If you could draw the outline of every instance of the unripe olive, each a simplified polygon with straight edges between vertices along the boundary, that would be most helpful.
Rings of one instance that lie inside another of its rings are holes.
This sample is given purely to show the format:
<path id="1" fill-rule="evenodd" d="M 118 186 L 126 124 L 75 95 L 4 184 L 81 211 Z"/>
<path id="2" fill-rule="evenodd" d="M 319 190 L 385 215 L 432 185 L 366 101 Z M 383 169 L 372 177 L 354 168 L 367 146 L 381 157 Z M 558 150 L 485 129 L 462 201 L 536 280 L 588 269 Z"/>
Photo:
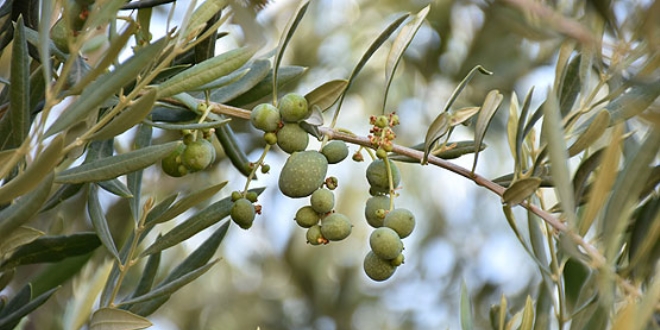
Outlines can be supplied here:
<path id="1" fill-rule="evenodd" d="M 310 200 L 311 207 L 318 213 L 323 214 L 330 212 L 334 207 L 335 200 L 334 199 L 334 193 L 327 189 L 318 189 L 312 193 Z"/>
<path id="2" fill-rule="evenodd" d="M 377 150 L 376 155 L 378 159 L 383 159 L 387 157 L 387 151 L 381 147 L 380 146 Z"/>
<path id="3" fill-rule="evenodd" d="M 303 151 L 306 149 L 309 142 L 309 138 L 308 133 L 297 124 L 295 123 L 286 123 L 277 133 L 277 144 L 284 152 L 291 153 L 299 151 Z"/>
<path id="4" fill-rule="evenodd" d="M 308 117 L 309 115 L 308 103 L 304 96 L 296 93 L 290 93 L 283 96 L 280 100 L 278 104 L 280 111 L 281 117 L 284 122 L 294 123 L 304 119 Z"/>
<path id="5" fill-rule="evenodd" d="M 348 217 L 342 214 L 338 213 L 334 213 L 324 218 L 321 222 L 321 232 L 323 236 L 327 239 L 331 241 L 339 241 L 344 239 L 349 236 L 352 230 L 352 225 Z"/>
<path id="6" fill-rule="evenodd" d="M 192 172 L 202 170 L 208 167 L 215 159 L 215 149 L 212 144 L 212 143 L 204 139 L 197 139 L 197 140 L 187 145 L 181 156 L 183 164 Z"/>
<path id="7" fill-rule="evenodd" d="M 253 108 L 250 118 L 251 124 L 256 128 L 265 132 L 273 132 L 277 130 L 279 125 L 280 119 L 280 115 L 279 111 L 276 107 L 271 104 L 267 103 L 262 103 Z"/>
<path id="8" fill-rule="evenodd" d="M 376 188 L 376 193 L 384 190 L 389 192 L 389 186 L 388 175 L 385 162 L 381 159 L 379 159 L 372 162 L 368 167 L 366 172 L 366 176 L 369 183 L 371 187 Z M 400 184 L 401 176 L 399 171 L 395 163 L 390 160 L 388 160 L 392 172 L 393 188 L 397 188 Z"/>
<path id="9" fill-rule="evenodd" d="M 404 263 L 405 259 L 403 254 L 398 254 L 400 255 L 395 258 L 390 260 L 391 265 L 395 266 L 399 266 Z"/>
<path id="10" fill-rule="evenodd" d="M 393 266 L 389 260 L 385 260 L 378 257 L 377 255 L 370 251 L 366 256 L 364 260 L 363 266 L 365 272 L 368 277 L 375 281 L 383 281 L 391 277 L 394 273 L 396 269 L 396 266 Z"/>
<path id="11" fill-rule="evenodd" d="M 263 164 L 261 167 L 261 172 L 264 174 L 268 173 L 270 170 L 271 166 L 267 164 Z"/>
<path id="12" fill-rule="evenodd" d="M 373 252 L 381 258 L 389 260 L 397 257 L 403 251 L 403 244 L 401 239 L 395 231 L 390 228 L 384 227 L 380 227 L 373 231 L 370 237 L 370 245 Z"/>
<path id="13" fill-rule="evenodd" d="M 375 228 L 383 227 L 384 216 L 381 217 L 378 211 L 381 210 L 389 210 L 390 206 L 390 199 L 388 196 L 384 196 L 374 196 L 369 198 L 366 203 L 365 210 L 365 217 L 369 225 Z"/>
<path id="14" fill-rule="evenodd" d="M 174 177 L 180 177 L 186 175 L 188 171 L 182 163 L 181 155 L 186 147 L 184 144 L 180 144 L 178 147 L 165 157 L 163 159 L 161 163 L 163 171 L 168 175 Z"/>
<path id="15" fill-rule="evenodd" d="M 296 223 L 301 227 L 305 228 L 309 228 L 315 225 L 317 225 L 320 218 L 319 214 L 310 206 L 304 206 L 299 209 L 296 213 L 295 218 Z"/>
<path id="16" fill-rule="evenodd" d="M 384 128 L 388 126 L 389 122 L 388 118 L 386 116 L 382 115 L 381 115 L 377 117 L 375 122 L 374 125 L 380 128 Z"/>
<path id="17" fill-rule="evenodd" d="M 248 191 L 245 196 L 249 201 L 253 203 L 257 202 L 258 198 L 258 194 L 256 192 L 252 191 Z"/>
<path id="18" fill-rule="evenodd" d="M 264 140 L 267 144 L 271 145 L 275 145 L 277 142 L 277 137 L 276 133 L 272 132 L 268 132 L 264 133 Z"/>
<path id="19" fill-rule="evenodd" d="M 294 153 L 288 158 L 281 171 L 278 183 L 281 192 L 288 197 L 299 198 L 309 196 L 323 184 L 327 171 L 328 166 L 327 159 L 319 152 L 310 150 L 301 152 Z"/>
<path id="20" fill-rule="evenodd" d="M 250 201 L 245 198 L 241 198 L 235 202 L 232 207 L 230 215 L 232 220 L 240 227 L 244 229 L 250 228 L 255 218 L 256 213 L 254 205 Z"/>
<path id="21" fill-rule="evenodd" d="M 307 229 L 306 236 L 307 242 L 312 245 L 316 245 L 327 244 L 328 240 L 324 238 L 321 232 L 321 227 L 317 225 L 315 225 Z"/>
<path id="22" fill-rule="evenodd" d="M 321 151 L 328 160 L 329 164 L 335 164 L 340 162 L 347 158 L 349 151 L 347 146 L 345 142 L 340 140 L 333 140 L 324 146 Z"/>
<path id="23" fill-rule="evenodd" d="M 238 191 L 233 191 L 231 194 L 231 200 L 232 202 L 236 202 L 238 200 L 242 198 L 242 194 Z"/>
<path id="24" fill-rule="evenodd" d="M 391 211 L 386 215 L 383 224 L 384 226 L 392 229 L 397 232 L 398 236 L 401 238 L 405 238 L 409 236 L 412 232 L 415 226 L 415 218 L 412 212 L 404 208 L 399 208 Z"/>

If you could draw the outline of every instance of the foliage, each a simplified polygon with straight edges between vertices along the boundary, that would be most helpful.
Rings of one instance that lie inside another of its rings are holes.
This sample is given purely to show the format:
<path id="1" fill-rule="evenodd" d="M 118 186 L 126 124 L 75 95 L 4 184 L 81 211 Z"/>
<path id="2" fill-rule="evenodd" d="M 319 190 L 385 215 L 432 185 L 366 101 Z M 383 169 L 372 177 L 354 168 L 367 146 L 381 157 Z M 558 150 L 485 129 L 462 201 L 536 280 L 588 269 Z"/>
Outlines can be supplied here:
<path id="1" fill-rule="evenodd" d="M 401 252 L 415 223 L 414 213 L 395 206 L 410 189 L 399 166 L 431 166 L 460 175 L 500 197 L 504 219 L 538 269 L 540 280 L 518 297 L 502 297 L 492 306 L 488 320 L 479 313 L 478 295 L 471 296 L 465 281 L 460 282 L 460 298 L 455 301 L 463 330 L 489 325 L 494 329 L 643 329 L 659 327 L 660 282 L 657 275 L 660 191 L 660 122 L 656 100 L 660 92 L 658 27 L 651 13 L 660 11 L 660 1 L 645 10 L 638 3 L 630 12 L 642 19 L 617 19 L 613 2 L 596 2 L 549 5 L 531 1 L 509 0 L 483 4 L 486 18 L 465 60 L 453 70 L 456 87 L 422 132 L 408 123 L 405 114 L 390 111 L 397 100 L 396 68 L 437 74 L 440 68 L 406 59 L 406 52 L 425 23 L 438 28 L 447 20 L 439 3 L 386 19 L 386 27 L 368 37 L 371 41 L 346 79 L 325 78 L 306 94 L 280 93 L 306 74 L 304 65 L 284 65 L 288 49 L 295 64 L 299 54 L 295 40 L 317 3 L 303 0 L 290 15 L 275 51 L 269 51 L 261 39 L 253 35 L 259 28 L 254 17 L 265 4 L 254 0 L 244 7 L 233 1 L 192 2 L 181 21 L 167 21 L 168 31 L 157 31 L 151 17 L 168 1 L 41 1 L 5 1 L 0 8 L 0 54 L 10 72 L 0 93 L 0 260 L 0 329 L 12 329 L 28 323 L 42 310 L 63 308 L 48 303 L 54 295 L 72 302 L 55 328 L 140 329 L 153 325 L 149 317 L 188 285 L 202 279 L 220 261 L 214 257 L 229 230 L 247 229 L 276 210 L 258 204 L 258 197 L 276 187 L 252 187 L 258 176 L 283 172 L 279 184 L 286 196 L 311 197 L 311 221 L 295 220 L 307 230 L 307 242 L 322 250 L 357 238 L 351 233 L 358 220 L 346 217 L 335 197 L 344 188 L 333 175 L 326 177 L 327 157 L 307 146 L 307 135 L 318 138 L 322 149 L 333 139 L 358 147 L 352 158 L 359 162 L 367 155 L 381 171 L 366 170 L 372 193 L 386 200 L 367 217 L 373 227 L 388 226 L 387 214 L 406 211 L 405 229 L 376 229 L 364 266 L 369 277 L 382 282 L 406 266 Z M 499 44 L 485 41 L 496 31 L 493 18 L 509 17 L 510 29 L 525 33 L 526 41 L 539 43 L 538 63 L 553 61 L 555 79 L 537 107 L 532 87 L 522 100 L 504 79 L 521 76 L 523 70 L 514 65 L 499 72 L 496 58 L 519 58 L 521 35 Z M 359 82 L 367 65 L 380 48 L 390 48 L 384 62 L 385 84 L 376 114 L 362 114 L 369 133 L 338 128 L 351 92 L 373 98 Z M 480 164 L 497 161 L 483 141 L 497 134 L 507 139 L 512 167 L 508 174 L 492 180 L 478 173 Z M 207 173 L 225 159 L 245 178 L 244 188 L 218 197 L 228 182 Z M 245 33 L 244 46 L 216 52 L 216 41 L 227 36 L 223 31 L 231 18 L 239 20 Z M 305 159 L 284 168 L 271 168 L 265 161 L 278 146 Z M 252 107 L 270 101 L 275 122 L 241 126 L 235 122 L 250 123 Z M 202 235 L 206 238 L 175 266 L 169 254 Z M 162 164 L 158 175 L 178 183 L 159 186 L 149 181 L 153 164 Z M 284 147 L 282 127 L 292 127 L 306 138 L 292 137 L 295 147 Z M 291 265 L 289 272 L 300 282 L 314 282 L 301 266 Z M 358 166 L 347 158 L 344 144 L 332 168 Z M 468 125 L 474 137 L 462 141 L 451 136 Z M 108 199 L 120 200 L 128 212 L 110 212 Z M 449 160 L 472 155 L 471 170 Z M 415 132 L 416 145 L 396 136 L 403 131 Z M 443 44 L 436 59 L 447 49 L 448 31 L 439 31 Z M 255 162 L 249 156 L 255 144 L 262 153 Z M 281 116 L 284 107 L 295 107 L 295 116 Z M 346 276 L 339 276 L 340 288 L 350 287 Z M 185 181 L 195 188 L 183 194 Z M 196 178 L 207 175 L 202 188 Z M 496 119 L 508 110 L 506 122 Z M 431 220 L 417 216 L 417 223 Z"/>

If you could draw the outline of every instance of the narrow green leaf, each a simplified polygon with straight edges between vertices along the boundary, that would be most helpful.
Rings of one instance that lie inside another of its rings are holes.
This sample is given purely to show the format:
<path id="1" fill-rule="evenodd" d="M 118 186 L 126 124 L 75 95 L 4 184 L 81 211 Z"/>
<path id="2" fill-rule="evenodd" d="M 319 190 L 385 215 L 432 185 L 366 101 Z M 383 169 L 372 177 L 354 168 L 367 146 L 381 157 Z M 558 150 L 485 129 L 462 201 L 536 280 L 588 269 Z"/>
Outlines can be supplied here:
<path id="1" fill-rule="evenodd" d="M 92 316 L 90 322 L 90 330 L 127 330 L 144 329 L 153 325 L 148 319 L 125 310 L 106 307 L 104 307 L 95 311 Z"/>
<path id="2" fill-rule="evenodd" d="M 606 110 L 601 110 L 594 118 L 586 129 L 576 140 L 568 149 L 568 156 L 572 157 L 576 155 L 590 146 L 600 138 L 608 127 L 610 122 L 610 113 Z"/>
<path id="3" fill-rule="evenodd" d="M 178 74 L 159 85 L 158 90 L 157 98 L 162 98 L 167 97 L 187 91 L 211 82 L 223 76 L 227 75 L 243 66 L 253 55 L 255 51 L 254 48 L 244 47 L 229 51 L 207 60 L 188 69 Z"/>
<path id="4" fill-rule="evenodd" d="M 478 116 L 475 131 L 475 137 L 476 149 L 478 150 L 485 136 L 485 134 L 495 113 L 499 107 L 503 99 L 503 95 L 497 90 L 491 90 L 486 96 Z M 475 172 L 478 161 L 479 152 L 476 152 L 475 155 L 472 169 L 472 173 Z"/>
<path id="5" fill-rule="evenodd" d="M 4 317 L 0 318 L 0 329 L 12 329 L 18 324 L 21 319 L 36 309 L 47 301 L 59 288 L 59 287 L 50 290 L 40 295 L 26 304 L 21 306 L 19 309 Z"/>
<path id="6" fill-rule="evenodd" d="M 272 83 L 274 70 L 270 70 L 270 72 L 258 83 L 251 88 L 246 92 L 238 96 L 231 99 L 227 104 L 234 106 L 245 106 L 257 101 L 273 93 L 273 87 Z M 299 78 L 306 72 L 307 68 L 300 66 L 285 66 L 278 69 L 277 84 L 278 89 Z"/>
<path id="7" fill-rule="evenodd" d="M 635 152 L 634 156 L 628 158 L 623 168 L 622 172 L 618 175 L 609 200 L 605 208 L 600 230 L 605 246 L 605 257 L 612 263 L 618 262 L 616 256 L 619 252 L 623 243 L 623 234 L 628 225 L 627 221 L 640 194 L 651 173 L 651 168 L 648 166 L 653 163 L 660 151 L 660 130 L 655 129 L 651 129 L 646 135 L 641 146 Z"/>
<path id="8" fill-rule="evenodd" d="M 475 151 L 475 145 L 474 141 L 451 141 L 453 142 L 448 142 L 443 146 L 439 146 L 431 150 L 429 154 L 436 157 L 444 159 L 454 159 L 467 154 L 474 153 Z M 388 156 L 389 160 L 411 163 L 418 163 L 419 160 L 399 154 L 392 154 Z M 409 147 L 414 150 L 423 151 L 424 149 L 424 143 Z M 481 150 L 485 149 L 487 145 L 482 143 Z"/>
<path id="9" fill-rule="evenodd" d="M 475 327 L 473 326 L 472 305 L 471 300 L 468 293 L 465 281 L 462 281 L 461 286 L 460 305 L 459 309 L 461 329 L 464 330 L 471 330 Z"/>
<path id="10" fill-rule="evenodd" d="M 223 149 L 227 158 L 229 158 L 235 168 L 246 177 L 250 175 L 252 171 L 249 165 L 250 162 L 244 150 L 239 145 L 237 137 L 229 125 L 224 125 L 215 130 L 215 134 Z"/>
<path id="11" fill-rule="evenodd" d="M 198 29 L 203 26 L 214 16 L 227 6 L 227 0 L 218 0 L 216 1 L 205 1 L 200 4 L 195 10 L 192 15 L 189 21 L 184 34 L 187 35 Z"/>
<path id="12" fill-rule="evenodd" d="M 385 111 L 388 94 L 394 74 L 405 51 L 408 47 L 419 29 L 423 23 L 430 9 L 430 4 L 421 10 L 414 16 L 412 20 L 402 27 L 395 39 L 391 47 L 387 58 L 385 72 L 385 88 L 383 104 L 383 111 Z"/>
<path id="13" fill-rule="evenodd" d="M 384 30 L 378 36 L 364 53 L 359 61 L 354 68 L 348 80 L 348 84 L 341 95 L 334 117 L 337 118 L 344 99 L 346 95 L 346 91 L 350 88 L 355 78 L 363 68 L 371 57 L 394 32 L 411 14 L 407 13 L 400 16 L 396 19 Z"/>
<path id="14" fill-rule="evenodd" d="M 96 184 L 100 187 L 109 192 L 117 196 L 124 198 L 129 198 L 134 197 L 132 193 L 125 184 L 122 183 L 119 179 L 115 178 L 110 180 L 97 182 Z"/>
<path id="15" fill-rule="evenodd" d="M 425 139 L 424 154 L 423 158 L 421 162 L 424 165 L 428 163 L 428 157 L 431 147 L 434 143 L 448 132 L 451 127 L 450 122 L 450 116 L 448 112 L 443 112 L 438 116 L 436 117 L 429 127 L 427 131 Z"/>
<path id="16" fill-rule="evenodd" d="M 539 291 L 536 298 L 536 305 L 534 323 L 533 330 L 550 330 L 551 328 L 552 321 L 556 316 L 554 312 L 553 306 L 554 300 L 554 291 L 551 291 L 552 288 L 549 289 L 548 286 L 543 283 L 539 283 Z"/>
<path id="17" fill-rule="evenodd" d="M 11 300 L 9 300 L 4 308 L 0 310 L 0 319 L 1 319 L 14 312 L 20 309 L 20 307 L 26 305 L 31 300 L 32 290 L 31 285 L 27 284 L 22 287 L 15 295 Z"/>
<path id="18" fill-rule="evenodd" d="M 610 117 L 610 126 L 629 119 L 641 113 L 649 107 L 660 94 L 660 81 L 655 81 L 655 82 L 643 84 L 639 84 L 632 87 L 626 93 L 621 95 L 610 102 L 605 108 L 607 110 L 611 112 Z"/>
<path id="19" fill-rule="evenodd" d="M 207 272 L 217 261 L 217 260 L 210 263 L 188 273 L 176 279 L 156 288 L 148 293 L 144 295 L 124 301 L 119 305 L 134 304 L 159 298 L 165 296 L 169 296 Z"/>
<path id="20" fill-rule="evenodd" d="M 7 237 L 15 230 L 33 218 L 46 200 L 50 192 L 54 177 L 51 173 L 31 192 L 18 200 L 17 202 L 0 211 L 0 236 Z"/>
<path id="21" fill-rule="evenodd" d="M 578 167 L 573 177 L 573 188 L 575 200 L 576 205 L 578 205 L 583 196 L 588 183 L 588 179 L 593 172 L 601 163 L 604 153 L 604 149 L 599 149 L 584 160 L 582 162 Z"/>
<path id="22" fill-rule="evenodd" d="M 575 208 L 573 192 L 568 165 L 568 155 L 560 113 L 555 95 L 549 92 L 548 98 L 543 106 L 544 118 L 542 130 L 542 139 L 547 145 L 551 167 L 551 172 L 555 186 L 555 191 L 561 204 L 563 212 L 566 216 L 568 222 L 571 226 L 575 225 L 577 217 L 575 213 Z"/>
<path id="23" fill-rule="evenodd" d="M 0 244 L 0 258 L 3 256 L 8 254 L 13 251 L 17 248 L 23 245 L 27 244 L 44 235 L 45 233 L 39 230 L 29 227 L 22 226 L 13 231 L 10 235 L 3 235 L 3 240 Z"/>
<path id="24" fill-rule="evenodd" d="M 120 9 L 125 3 L 125 1 L 119 0 L 109 0 L 105 1 L 95 1 L 91 7 L 88 17 L 86 21 L 83 29 L 87 29 L 92 30 L 111 21 L 115 20 Z"/>
<path id="25" fill-rule="evenodd" d="M 129 203 L 133 220 L 137 223 L 141 217 L 140 213 L 141 211 L 141 194 L 143 170 L 139 170 L 128 173 L 126 179 L 128 188 L 132 193 L 133 197 L 130 198 Z M 138 126 L 138 128 L 133 145 L 136 150 L 144 150 L 145 147 L 151 146 L 153 133 L 150 126 L 142 124 Z"/>
<path id="26" fill-rule="evenodd" d="M 229 182 L 225 181 L 221 183 L 195 192 L 181 199 L 175 203 L 158 217 L 151 219 L 145 223 L 146 226 L 153 225 L 171 220 L 172 219 L 186 211 L 203 202 L 217 193 Z"/>
<path id="27" fill-rule="evenodd" d="M 531 330 L 534 324 L 534 309 L 533 302 L 530 296 L 527 296 L 526 303 L 525 301 L 525 306 L 522 313 L 522 318 L 521 325 L 519 329 L 522 330 Z"/>
<path id="28" fill-rule="evenodd" d="M 273 73 L 272 78 L 273 104 L 276 106 L 278 82 L 278 73 L 284 52 L 300 22 L 304 16 L 309 5 L 309 0 L 305 0 L 300 2 L 296 10 L 287 24 L 283 32 L 279 41 L 274 61 Z"/>
<path id="29" fill-rule="evenodd" d="M 160 285 L 164 285 L 181 277 L 188 273 L 205 265 L 212 258 L 225 236 L 231 222 L 228 220 L 223 224 L 191 254 L 173 270 L 170 273 Z M 127 308 L 131 311 L 142 316 L 147 316 L 151 314 L 155 311 L 170 298 L 168 297 L 162 297 L 148 302 L 132 305 Z"/>
<path id="30" fill-rule="evenodd" d="M 229 85 L 221 87 L 211 92 L 210 99 L 212 102 L 225 103 L 249 91 L 261 81 L 266 81 L 272 89 L 271 80 L 266 80 L 266 76 L 270 73 L 271 63 L 268 59 L 257 59 L 252 62 L 248 69 L 249 71 L 238 80 Z"/>
<path id="31" fill-rule="evenodd" d="M 20 146 L 28 135 L 31 123 L 30 116 L 29 100 L 30 92 L 30 75 L 29 71 L 30 59 L 25 33 L 25 28 L 22 16 L 18 18 L 14 31 L 14 35 L 11 60 L 11 70 L 9 92 L 10 105 L 9 110 L 9 115 L 11 120 L 12 132 L 11 136 L 12 146 L 16 147 Z"/>
<path id="32" fill-rule="evenodd" d="M 104 158 L 63 171 L 58 174 L 55 181 L 59 183 L 76 183 L 105 181 L 146 167 L 156 162 L 164 157 L 179 146 L 181 142 L 176 141 L 159 145 L 151 146 L 116 156 Z"/>
<path id="33" fill-rule="evenodd" d="M 145 68 L 148 64 L 156 59 L 169 40 L 165 38 L 140 49 L 135 55 L 125 62 L 118 66 L 115 70 L 100 76 L 93 82 L 86 87 L 80 97 L 70 106 L 64 111 L 47 131 L 45 135 L 49 136 L 65 129 L 73 125 L 83 118 L 86 118 L 88 113 L 101 105 L 109 98 L 117 93 L 120 89 L 134 80 L 141 70 Z"/>
<path id="34" fill-rule="evenodd" d="M 214 224 L 226 217 L 229 216 L 233 203 L 230 196 L 210 205 L 201 211 L 192 216 L 182 223 L 174 228 L 158 239 L 140 255 L 144 256 L 155 253 L 176 245 Z M 259 195 L 263 192 L 264 188 L 256 188 L 248 191 L 254 191 Z"/>
<path id="35" fill-rule="evenodd" d="M 539 188 L 542 181 L 539 177 L 529 177 L 527 178 L 523 178 L 516 181 L 509 187 L 504 191 L 503 198 L 503 202 L 512 205 L 516 205 L 522 202 L 530 196 L 535 193 L 538 188 Z"/>
<path id="36" fill-rule="evenodd" d="M 153 286 L 158 270 L 160 263 L 161 257 L 161 253 L 156 253 L 150 255 L 145 266 L 137 286 L 130 297 L 133 298 L 141 296 L 150 292 Z"/>
<path id="37" fill-rule="evenodd" d="M 217 128 L 224 125 L 228 124 L 232 119 L 228 119 L 216 121 L 209 121 L 201 123 L 179 124 L 157 123 L 150 120 L 145 119 L 144 122 L 146 124 L 158 128 L 168 130 L 178 131 L 185 130 L 200 130 L 204 129 Z"/>
<path id="38" fill-rule="evenodd" d="M 46 81 L 50 82 L 52 77 L 50 55 L 50 37 L 51 21 L 46 19 L 40 19 L 38 29 L 38 38 L 37 47 L 42 68 L 41 72 L 43 77 L 42 81 Z M 40 17 L 51 17 L 53 9 L 54 3 L 47 1 L 42 1 L 41 4 Z M 46 87 L 44 84 L 44 88 L 50 88 L 50 86 Z"/>
<path id="39" fill-rule="evenodd" d="M 12 268 L 20 265 L 51 262 L 55 262 L 70 257 L 85 254 L 97 248 L 101 243 L 99 239 L 95 233 L 79 233 L 66 236 L 52 236 L 42 237 L 28 244 L 21 247 L 14 252 L 11 257 L 4 261 L 0 266 L 0 271 Z"/>
<path id="40" fill-rule="evenodd" d="M 515 161 L 516 167 L 515 172 L 517 175 L 522 173 L 523 169 L 524 170 L 522 162 L 524 161 L 522 145 L 527 133 L 525 131 L 526 124 L 528 115 L 530 110 L 531 100 L 533 96 L 534 88 L 532 87 L 528 92 L 524 99 L 523 104 L 521 108 L 521 112 L 520 117 L 517 124 L 515 134 Z"/>
<path id="41" fill-rule="evenodd" d="M 98 195 L 98 189 L 95 185 L 91 185 L 89 189 L 87 207 L 92 224 L 97 235 L 101 242 L 116 260 L 119 261 L 119 253 L 115 245 L 114 240 L 110 231 L 106 217 L 100 203 Z"/>
<path id="42" fill-rule="evenodd" d="M 154 219 L 158 218 L 166 211 L 167 211 L 177 198 L 179 193 L 174 193 L 161 201 L 152 208 L 147 215 L 145 223 L 150 223 L 154 221 Z"/>
<path id="43" fill-rule="evenodd" d="M 568 313 L 575 313 L 579 305 L 578 301 L 583 288 L 591 277 L 590 278 L 592 272 L 589 267 L 573 258 L 568 258 L 564 266 L 563 276 L 565 284 L 566 305 Z"/>
<path id="44" fill-rule="evenodd" d="M 305 97 L 308 103 L 308 107 L 311 109 L 316 106 L 322 112 L 330 108 L 334 104 L 335 104 L 348 85 L 348 80 L 333 80 L 325 83 L 306 94 Z"/>
<path id="45" fill-rule="evenodd" d="M 221 88 L 235 83 L 240 80 L 246 75 L 250 72 L 250 68 L 248 67 L 233 72 L 225 76 L 223 76 L 203 85 L 193 88 L 188 91 L 192 92 L 196 92 L 209 91 Z"/>
<path id="46" fill-rule="evenodd" d="M 89 139 L 96 140 L 104 140 L 112 138 L 122 133 L 136 125 L 144 119 L 151 112 L 156 100 L 156 89 L 150 89 L 147 93 L 143 95 L 129 107 L 115 117 L 106 125 L 96 132 L 91 135 Z"/>
<path id="47" fill-rule="evenodd" d="M 481 107 L 466 107 L 459 109 L 450 113 L 450 126 L 456 126 L 462 124 L 471 118 L 478 113 Z"/>
<path id="48" fill-rule="evenodd" d="M 452 93 L 445 106 L 443 112 L 447 112 L 451 107 L 456 99 L 471 80 L 477 72 L 486 75 L 492 75 L 492 73 L 480 65 L 478 65 L 471 69 L 470 71 L 457 86 Z"/>
<path id="49" fill-rule="evenodd" d="M 559 89 L 559 109 L 563 117 L 569 114 L 582 87 L 582 82 L 579 74 L 579 70 L 582 56 L 578 55 L 573 57 L 565 69 L 562 78 Z"/>

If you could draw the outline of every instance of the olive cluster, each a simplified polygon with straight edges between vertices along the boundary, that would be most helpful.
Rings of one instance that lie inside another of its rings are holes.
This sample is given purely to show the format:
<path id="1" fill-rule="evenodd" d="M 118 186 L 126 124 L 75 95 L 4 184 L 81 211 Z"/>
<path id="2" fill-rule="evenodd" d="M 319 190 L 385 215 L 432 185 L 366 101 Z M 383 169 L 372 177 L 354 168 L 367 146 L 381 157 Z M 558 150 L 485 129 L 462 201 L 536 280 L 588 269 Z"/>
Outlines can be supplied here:
<path id="1" fill-rule="evenodd" d="M 264 140 L 270 145 L 277 144 L 281 149 L 289 154 L 300 151 L 304 151 L 307 147 L 309 142 L 309 138 L 308 133 L 298 124 L 303 120 L 309 117 L 311 113 L 308 107 L 308 103 L 304 96 L 296 93 L 288 93 L 279 100 L 278 108 L 269 103 L 262 103 L 253 108 L 250 118 L 251 124 L 256 128 L 264 132 Z"/>
<path id="2" fill-rule="evenodd" d="M 367 223 L 375 229 L 370 236 L 369 242 L 371 250 L 365 257 L 363 265 L 365 272 L 372 280 L 383 281 L 391 277 L 395 271 L 404 261 L 403 251 L 404 247 L 402 240 L 411 234 L 415 226 L 415 218 L 411 211 L 404 208 L 395 208 L 393 201 L 395 190 L 399 187 L 401 180 L 401 174 L 395 163 L 388 159 L 387 153 L 393 149 L 392 141 L 395 136 L 390 127 L 398 125 L 398 118 L 393 113 L 388 116 L 371 117 L 372 128 L 370 138 L 373 146 L 377 148 L 377 158 L 367 168 L 366 177 L 370 187 L 369 191 L 372 196 L 367 201 L 365 207 L 365 216 Z"/>
<path id="3" fill-rule="evenodd" d="M 201 171 L 209 166 L 215 161 L 216 153 L 215 149 L 211 141 L 212 132 L 204 132 L 204 138 L 195 138 L 195 134 L 189 133 L 184 136 L 184 144 L 182 144 L 163 159 L 161 164 L 164 172 L 173 177 L 181 177 L 193 172 Z"/>

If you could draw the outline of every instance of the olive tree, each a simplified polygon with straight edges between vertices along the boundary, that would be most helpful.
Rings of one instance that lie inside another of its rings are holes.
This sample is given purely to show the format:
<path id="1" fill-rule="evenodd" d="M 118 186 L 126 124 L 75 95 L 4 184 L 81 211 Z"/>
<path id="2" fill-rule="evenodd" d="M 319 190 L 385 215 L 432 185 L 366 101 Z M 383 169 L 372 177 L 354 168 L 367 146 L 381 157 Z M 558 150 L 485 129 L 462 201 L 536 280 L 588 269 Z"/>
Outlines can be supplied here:
<path id="1" fill-rule="evenodd" d="M 0 8 L 0 62 L 6 70 L 0 102 L 0 329 L 12 329 L 40 319 L 36 314 L 63 310 L 51 301 L 56 296 L 72 304 L 53 328 L 140 329 L 152 326 L 151 317 L 191 283 L 202 281 L 220 260 L 218 251 L 228 231 L 254 231 L 253 225 L 279 210 L 261 203 L 264 191 L 304 201 L 293 217 L 309 248 L 319 250 L 357 240 L 353 227 L 372 226 L 360 244 L 369 251 L 360 257 L 361 272 L 374 282 L 389 281 L 399 268 L 414 267 L 406 264 L 408 237 L 423 228 L 423 212 L 397 202 L 411 190 L 403 167 L 450 172 L 500 198 L 503 219 L 536 266 L 540 280 L 527 288 L 521 301 L 503 295 L 484 316 L 464 282 L 456 303 L 462 329 L 487 326 L 497 329 L 635 329 L 658 328 L 660 284 L 656 275 L 660 229 L 658 96 L 660 92 L 658 25 L 653 15 L 660 11 L 660 3 L 634 5 L 623 18 L 615 9 L 624 2 L 555 3 L 503 0 L 483 4 L 486 18 L 466 57 L 451 73 L 441 73 L 442 55 L 447 61 L 450 15 L 460 3 L 437 4 L 402 12 L 389 2 L 384 8 L 391 11 L 360 50 L 360 56 L 343 79 L 320 78 L 314 87 L 303 93 L 298 84 L 307 71 L 294 39 L 307 32 L 300 28 L 318 3 L 306 0 L 277 14 L 288 19 L 272 49 L 255 17 L 268 1 L 203 1 L 171 6 L 171 1 L 78 0 L 72 1 L 5 1 Z M 422 129 L 409 124 L 391 87 L 406 70 L 425 75 L 451 75 L 453 90 Z M 363 187 L 369 196 L 359 203 L 364 219 L 351 217 L 338 200 L 346 186 L 329 168 L 365 168 Z M 555 68 L 547 92 L 532 88 L 519 98 L 512 85 L 529 67 L 550 64 Z M 360 113 L 362 132 L 342 128 L 350 94 L 378 95 L 378 111 Z M 479 163 L 500 161 L 486 147 L 499 134 L 508 146 L 509 173 L 493 179 L 478 172 Z M 437 31 L 443 45 L 425 55 L 429 62 L 408 60 L 405 54 L 423 26 Z M 359 79 L 373 56 L 386 79 L 378 94 Z M 507 67 L 489 64 L 521 58 L 522 42 L 537 43 L 538 55 Z M 504 17 L 522 36 L 488 40 Z M 350 302 L 334 317 L 337 328 L 351 328 L 349 317 L 358 304 Z M 215 46 L 229 35 L 228 22 L 239 24 L 243 35 L 221 50 Z M 240 178 L 229 183 L 226 168 L 213 175 L 219 163 L 230 164 Z M 165 29 L 152 18 L 165 8 L 170 9 Z M 299 282 L 312 281 L 299 266 L 290 265 Z M 270 167 L 271 155 L 286 155 L 286 162 Z M 259 177 L 276 176 L 277 183 L 261 186 Z M 193 238 L 200 243 L 190 251 L 180 248 Z M 461 129 L 470 133 L 469 140 L 453 138 Z M 403 141 L 400 134 L 414 135 L 418 143 Z M 456 158 L 469 158 L 471 166 L 458 165 Z M 348 276 L 341 276 L 341 289 L 349 286 Z M 112 211 L 109 198 L 123 205 Z M 535 105 L 534 94 L 545 96 Z"/>

